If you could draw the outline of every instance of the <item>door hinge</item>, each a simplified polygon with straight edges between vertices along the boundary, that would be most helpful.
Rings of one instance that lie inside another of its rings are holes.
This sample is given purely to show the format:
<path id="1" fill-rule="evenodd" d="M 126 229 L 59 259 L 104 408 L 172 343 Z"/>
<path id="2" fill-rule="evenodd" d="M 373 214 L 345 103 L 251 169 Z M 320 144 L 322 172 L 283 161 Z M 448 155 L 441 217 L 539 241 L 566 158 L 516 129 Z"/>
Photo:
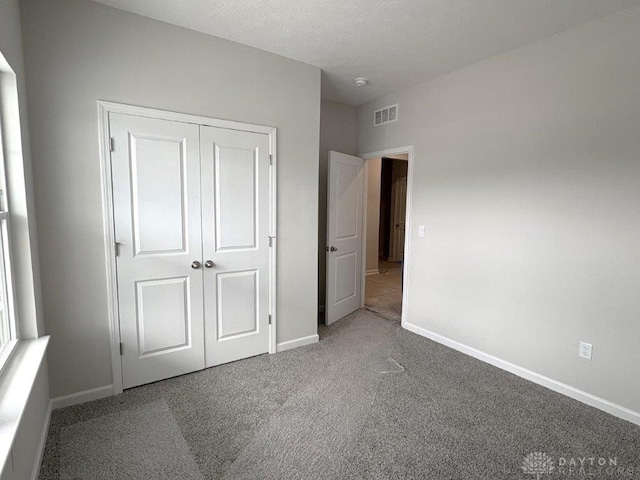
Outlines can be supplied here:
<path id="1" fill-rule="evenodd" d="M 117 242 L 115 242 L 114 245 L 114 252 L 116 257 L 118 257 L 119 256 L 121 243 Z"/>
<path id="2" fill-rule="evenodd" d="M 273 247 L 273 242 L 275 238 L 276 237 L 271 237 L 270 235 L 269 240 L 269 247 Z"/>
<path id="3" fill-rule="evenodd" d="M 269 154 L 269 165 L 272 166 L 273 164 L 273 155 L 271 154 Z"/>
<path id="4" fill-rule="evenodd" d="M 119 344 L 119 350 L 121 357 L 123 354 L 123 344 L 121 341 Z"/>
<path id="5" fill-rule="evenodd" d="M 272 316 L 270 313 L 268 317 L 269 325 L 273 324 L 272 323 Z"/>
<path id="6" fill-rule="evenodd" d="M 115 141 L 113 137 L 112 136 L 109 140 L 109 146 L 110 152 L 114 152 L 115 146 Z"/>

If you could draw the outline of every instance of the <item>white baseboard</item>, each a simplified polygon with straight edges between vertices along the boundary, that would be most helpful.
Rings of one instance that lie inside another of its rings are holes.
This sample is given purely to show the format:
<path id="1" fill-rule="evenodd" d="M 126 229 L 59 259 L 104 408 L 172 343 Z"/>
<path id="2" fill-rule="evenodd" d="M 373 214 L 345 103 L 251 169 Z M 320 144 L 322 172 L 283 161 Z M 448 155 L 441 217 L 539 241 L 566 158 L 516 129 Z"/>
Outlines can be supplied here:
<path id="1" fill-rule="evenodd" d="M 574 399 L 578 401 L 640 426 L 640 413 L 591 394 L 532 371 L 478 350 L 405 321 L 403 327 L 410 331 L 468 355 L 516 375 L 527 380 Z"/>
<path id="2" fill-rule="evenodd" d="M 52 411 L 52 402 L 53 401 L 49 400 L 45 420 L 38 445 L 36 453 L 35 461 L 34 466 L 31 477 L 31 480 L 37 480 L 39 476 L 47 440 Z"/>
<path id="3" fill-rule="evenodd" d="M 71 394 L 57 397 L 51 399 L 52 410 L 58 409 L 91 401 L 115 395 L 114 394 L 114 388 L 112 384 L 104 386 Z"/>
<path id="4" fill-rule="evenodd" d="M 366 276 L 371 275 L 379 274 L 380 273 L 378 268 L 375 269 L 367 270 L 366 269 L 365 274 Z"/>
<path id="5" fill-rule="evenodd" d="M 311 344 L 319 342 L 319 335 L 317 334 L 312 335 L 288 341 L 277 344 L 277 352 L 281 352 L 292 349 Z"/>

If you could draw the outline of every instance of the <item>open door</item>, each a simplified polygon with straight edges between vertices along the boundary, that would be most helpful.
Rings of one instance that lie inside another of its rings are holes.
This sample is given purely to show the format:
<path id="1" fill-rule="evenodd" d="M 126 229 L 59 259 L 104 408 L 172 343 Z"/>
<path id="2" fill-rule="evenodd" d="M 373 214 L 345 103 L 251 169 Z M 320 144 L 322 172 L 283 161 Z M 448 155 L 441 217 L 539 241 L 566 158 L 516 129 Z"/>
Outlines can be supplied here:
<path id="1" fill-rule="evenodd" d="M 328 166 L 328 200 L 326 257 L 327 273 L 325 323 L 330 324 L 361 307 L 362 297 L 362 245 L 363 215 L 364 159 L 336 152 L 330 150 Z"/>

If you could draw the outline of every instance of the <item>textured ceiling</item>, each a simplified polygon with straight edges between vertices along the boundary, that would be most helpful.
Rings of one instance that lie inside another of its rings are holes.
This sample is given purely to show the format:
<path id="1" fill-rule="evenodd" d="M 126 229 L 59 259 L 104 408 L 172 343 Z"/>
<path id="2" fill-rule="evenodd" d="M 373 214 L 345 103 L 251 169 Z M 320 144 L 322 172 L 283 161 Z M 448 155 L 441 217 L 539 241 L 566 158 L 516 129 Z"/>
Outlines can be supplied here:
<path id="1" fill-rule="evenodd" d="M 640 4 L 640 0 L 95 0 L 100 3 L 258 48 L 320 67 L 322 71 L 322 98 L 357 105 L 471 64 L 493 55 L 507 51 L 624 8 Z M 355 87 L 354 77 L 367 77 L 371 83 L 365 87 Z"/>

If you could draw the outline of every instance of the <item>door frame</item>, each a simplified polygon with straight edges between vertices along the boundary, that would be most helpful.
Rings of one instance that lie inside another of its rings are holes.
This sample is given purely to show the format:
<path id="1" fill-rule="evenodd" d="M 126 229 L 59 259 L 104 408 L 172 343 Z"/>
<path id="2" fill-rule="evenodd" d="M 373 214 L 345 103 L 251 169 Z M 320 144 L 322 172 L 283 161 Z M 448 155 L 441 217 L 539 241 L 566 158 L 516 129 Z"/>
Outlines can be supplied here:
<path id="1" fill-rule="evenodd" d="M 405 329 L 407 322 L 408 286 L 409 282 L 408 269 L 410 254 L 412 190 L 413 183 L 414 149 L 413 145 L 409 145 L 366 153 L 357 154 L 365 160 L 364 177 L 364 186 L 368 185 L 368 173 L 367 162 L 373 158 L 377 158 L 403 154 L 407 154 L 408 160 L 406 201 L 405 224 L 405 241 L 404 249 L 402 299 L 401 326 Z M 368 188 L 363 188 L 363 227 L 363 240 L 362 247 L 363 255 L 366 254 L 367 239 L 366 224 L 366 209 L 368 193 Z M 365 290 L 366 262 L 362 261 L 361 277 L 362 286 L 361 297 L 361 308 L 363 308 L 365 303 Z"/>
<path id="2" fill-rule="evenodd" d="M 276 128 L 169 111 L 99 100 L 97 104 L 98 112 L 99 153 L 101 169 L 101 185 L 103 217 L 104 248 L 105 254 L 110 342 L 111 364 L 113 379 L 113 396 L 123 392 L 122 365 L 120 350 L 120 325 L 117 282 L 115 234 L 114 223 L 113 188 L 111 166 L 111 143 L 109 125 L 109 114 L 114 113 L 187 123 L 269 135 L 270 174 L 269 183 L 270 209 L 269 235 L 273 240 L 269 255 L 269 313 L 271 320 L 269 327 L 269 354 L 276 353 L 276 327 L 277 323 L 276 300 L 276 283 L 277 223 L 276 219 L 277 209 L 277 167 Z"/>
<path id="3" fill-rule="evenodd" d="M 397 228 L 398 220 L 402 220 L 406 222 L 406 214 L 404 219 L 399 218 L 398 214 L 398 210 L 401 204 L 404 203 L 403 206 L 406 212 L 406 202 L 407 179 L 405 176 L 404 197 L 404 202 L 399 202 L 398 199 L 398 180 L 393 181 L 393 173 L 392 175 L 392 187 L 390 192 L 392 201 L 390 223 L 389 253 L 389 258 L 397 259 L 400 242 L 398 240 L 399 233 Z M 404 226 L 405 236 L 406 238 L 406 224 Z M 403 160 L 391 159 L 394 161 L 405 161 Z M 404 253 L 401 257 L 404 258 Z"/>

